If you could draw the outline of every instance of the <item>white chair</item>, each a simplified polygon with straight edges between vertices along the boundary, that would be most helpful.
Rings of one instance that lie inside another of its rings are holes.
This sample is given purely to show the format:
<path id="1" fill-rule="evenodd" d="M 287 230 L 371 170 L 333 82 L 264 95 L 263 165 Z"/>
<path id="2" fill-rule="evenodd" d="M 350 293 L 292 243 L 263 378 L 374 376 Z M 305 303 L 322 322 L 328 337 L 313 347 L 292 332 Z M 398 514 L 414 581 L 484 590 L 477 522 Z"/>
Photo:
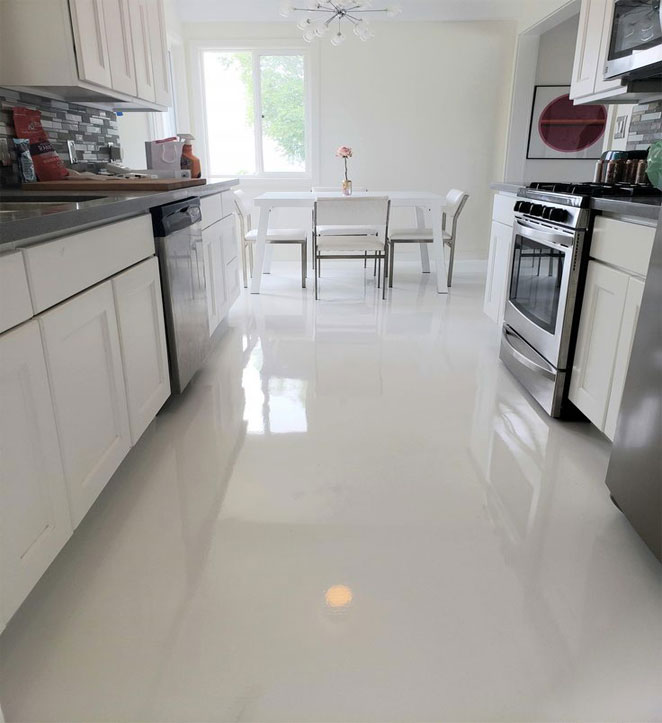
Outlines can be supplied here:
<path id="1" fill-rule="evenodd" d="M 447 284 L 451 288 L 452 280 L 458 218 L 470 196 L 466 192 L 453 188 L 447 195 L 442 220 L 443 243 L 450 248 L 450 254 L 448 266 L 448 277 Z M 395 229 L 390 233 L 389 240 L 390 245 L 389 274 L 389 286 L 393 287 L 394 258 L 395 244 L 402 243 L 433 243 L 433 229 Z M 447 229 L 449 219 L 451 223 L 451 230 Z"/>
<path id="2" fill-rule="evenodd" d="M 257 229 L 251 229 L 251 216 L 245 201 L 244 191 L 239 190 L 234 192 L 235 209 L 239 219 L 241 242 L 240 246 L 241 250 L 242 267 L 244 288 L 248 286 L 248 265 L 250 268 L 250 274 L 253 275 L 253 247 L 257 239 Z M 267 244 L 280 244 L 289 245 L 298 244 L 301 248 L 301 278 L 302 288 L 306 288 L 307 242 L 308 232 L 304 229 L 268 229 L 266 241 Z"/>
<path id="3" fill-rule="evenodd" d="M 388 228 L 390 205 L 389 197 L 342 197 L 319 199 L 315 202 L 313 218 L 313 242 L 315 262 L 315 298 L 318 298 L 319 277 L 322 259 L 364 259 L 366 253 L 374 254 L 379 264 L 379 270 L 377 274 L 377 284 L 379 289 L 381 278 L 381 263 L 384 262 L 383 299 L 386 294 L 386 284 L 388 269 Z M 338 233 L 320 235 L 319 227 L 335 227 Z M 358 228 L 362 233 L 351 233 Z"/>

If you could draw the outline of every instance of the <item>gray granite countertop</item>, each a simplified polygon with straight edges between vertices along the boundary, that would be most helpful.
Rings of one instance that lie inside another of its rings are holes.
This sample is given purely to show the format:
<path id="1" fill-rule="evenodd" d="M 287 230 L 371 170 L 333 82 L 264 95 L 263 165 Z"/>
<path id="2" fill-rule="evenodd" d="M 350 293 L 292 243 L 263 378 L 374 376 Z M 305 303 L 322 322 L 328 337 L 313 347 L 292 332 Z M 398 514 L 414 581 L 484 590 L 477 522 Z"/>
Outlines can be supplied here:
<path id="1" fill-rule="evenodd" d="M 525 183 L 503 182 L 496 183 L 492 183 L 489 188 L 498 192 L 517 194 L 519 190 L 525 186 Z"/>
<path id="2" fill-rule="evenodd" d="M 16 210 L 7 211 L 0 215 L 0 252 L 42 241 L 144 213 L 155 207 L 194 196 L 202 197 L 226 190 L 239 184 L 239 179 L 228 179 L 203 185 L 162 192 L 113 192 L 111 196 L 101 191 L 44 191 L 27 193 L 20 190 L 2 189 L 1 200 L 6 204 L 19 197 L 31 197 L 58 198 L 58 204 L 45 206 L 16 204 Z M 96 198 L 80 202 L 73 200 L 84 196 Z"/>
<path id="3" fill-rule="evenodd" d="M 635 219 L 644 219 L 650 221 L 657 221 L 660 216 L 661 210 L 661 198 L 656 198 L 644 197 L 631 198 L 596 198 L 591 200 L 591 208 L 597 211 Z"/>

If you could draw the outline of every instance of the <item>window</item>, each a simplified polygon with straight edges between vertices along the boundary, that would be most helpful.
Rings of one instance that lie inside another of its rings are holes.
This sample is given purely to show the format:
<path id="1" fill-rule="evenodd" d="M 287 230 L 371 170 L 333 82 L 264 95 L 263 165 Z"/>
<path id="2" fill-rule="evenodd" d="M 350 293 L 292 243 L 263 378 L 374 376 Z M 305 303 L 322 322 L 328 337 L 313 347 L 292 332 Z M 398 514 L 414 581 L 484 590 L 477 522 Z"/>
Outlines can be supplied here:
<path id="1" fill-rule="evenodd" d="M 222 50 L 203 50 L 202 64 L 206 137 L 210 176 L 262 176 L 266 175 L 293 176 L 309 174 L 308 146 L 307 57 L 303 52 L 290 51 Z"/>

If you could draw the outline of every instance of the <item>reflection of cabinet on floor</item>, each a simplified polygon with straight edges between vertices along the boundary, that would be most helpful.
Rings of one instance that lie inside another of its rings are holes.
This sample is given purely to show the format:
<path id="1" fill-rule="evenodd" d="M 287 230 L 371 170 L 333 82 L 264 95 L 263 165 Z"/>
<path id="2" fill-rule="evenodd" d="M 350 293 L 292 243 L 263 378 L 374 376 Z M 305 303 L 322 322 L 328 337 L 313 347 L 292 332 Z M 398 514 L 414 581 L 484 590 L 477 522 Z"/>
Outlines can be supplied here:
<path id="1" fill-rule="evenodd" d="M 580 320 L 577 345 L 572 372 L 569 395 L 572 402 L 602 431 L 613 441 L 615 433 L 645 282 L 655 229 L 600 217 L 596 220 Z"/>

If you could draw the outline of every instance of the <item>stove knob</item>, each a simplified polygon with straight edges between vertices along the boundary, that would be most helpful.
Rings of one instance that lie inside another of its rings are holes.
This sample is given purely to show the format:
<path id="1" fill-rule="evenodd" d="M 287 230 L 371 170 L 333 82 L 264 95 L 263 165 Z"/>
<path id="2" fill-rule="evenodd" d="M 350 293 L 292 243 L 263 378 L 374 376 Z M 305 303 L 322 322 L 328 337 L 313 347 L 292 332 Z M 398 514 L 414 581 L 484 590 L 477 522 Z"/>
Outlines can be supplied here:
<path id="1" fill-rule="evenodd" d="M 517 212 L 521 212 L 524 205 L 524 202 L 522 201 L 517 201 L 514 207 L 514 211 Z"/>
<path id="2" fill-rule="evenodd" d="M 545 207 L 539 204 L 533 204 L 530 210 L 530 214 L 534 216 L 538 217 L 542 216 L 544 208 Z"/>
<path id="3" fill-rule="evenodd" d="M 552 208 L 551 212 L 549 216 L 549 220 L 559 223 L 563 223 L 567 221 L 568 217 L 568 213 L 566 210 L 558 208 Z"/>
<path id="4" fill-rule="evenodd" d="M 545 206 L 546 207 L 543 207 L 542 215 L 541 213 L 543 219 L 549 220 L 551 216 L 553 209 L 554 211 L 553 207 L 549 207 Z"/>
<path id="5" fill-rule="evenodd" d="M 521 202 L 522 204 L 521 208 L 521 212 L 525 214 L 530 213 L 532 205 L 530 202 Z"/>

